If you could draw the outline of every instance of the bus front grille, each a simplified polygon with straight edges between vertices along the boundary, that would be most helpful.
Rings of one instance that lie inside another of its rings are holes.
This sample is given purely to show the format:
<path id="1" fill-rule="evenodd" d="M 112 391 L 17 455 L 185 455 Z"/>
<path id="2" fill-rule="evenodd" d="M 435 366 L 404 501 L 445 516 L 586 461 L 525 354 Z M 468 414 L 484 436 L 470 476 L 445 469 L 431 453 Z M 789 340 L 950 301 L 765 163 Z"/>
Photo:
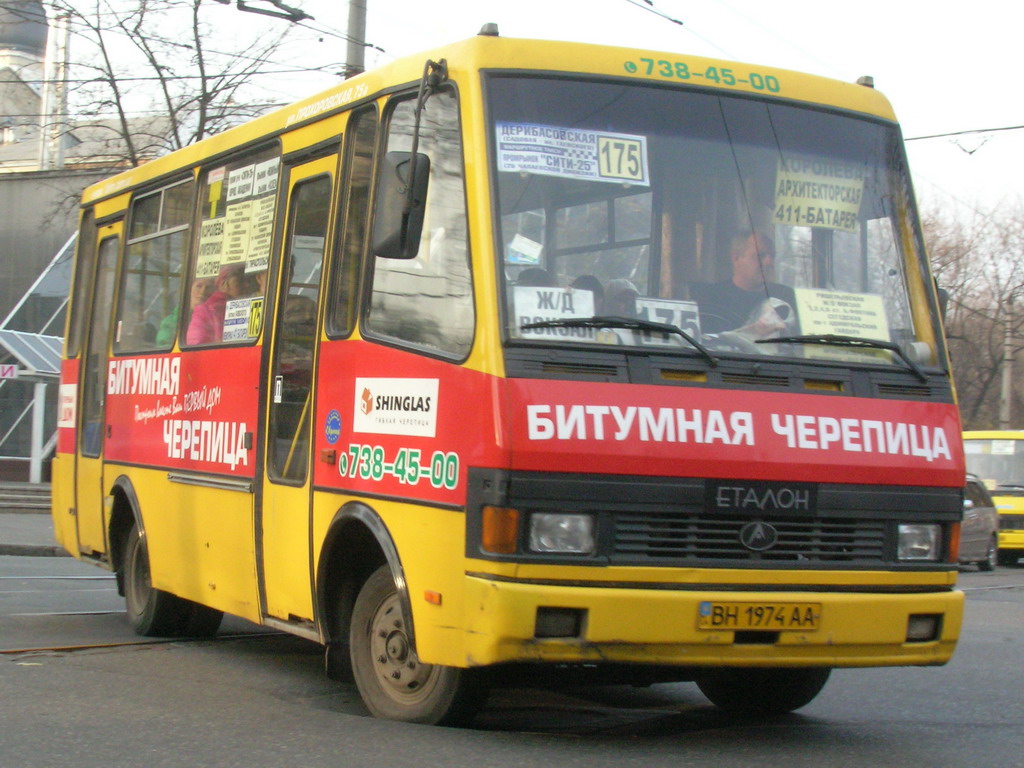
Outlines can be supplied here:
<path id="1" fill-rule="evenodd" d="M 769 561 L 811 564 L 828 563 L 880 562 L 886 559 L 886 522 L 847 518 L 811 518 L 791 517 L 757 520 L 729 518 L 698 514 L 635 514 L 618 512 L 615 516 L 613 558 L 623 562 L 693 562 L 722 560 Z M 752 541 L 750 524 L 769 526 L 752 531 L 758 535 Z"/>
<path id="2" fill-rule="evenodd" d="M 1024 530 L 1024 514 L 999 514 L 999 528 L 1002 530 Z"/>

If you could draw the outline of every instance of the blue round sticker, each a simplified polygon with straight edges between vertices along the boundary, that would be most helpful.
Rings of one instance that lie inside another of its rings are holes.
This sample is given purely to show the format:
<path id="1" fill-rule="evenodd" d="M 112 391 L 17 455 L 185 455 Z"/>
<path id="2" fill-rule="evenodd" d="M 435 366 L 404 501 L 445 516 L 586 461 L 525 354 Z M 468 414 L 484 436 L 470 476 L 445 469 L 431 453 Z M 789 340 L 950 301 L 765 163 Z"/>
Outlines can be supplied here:
<path id="1" fill-rule="evenodd" d="M 324 434 L 328 443 L 332 445 L 337 442 L 340 437 L 341 431 L 341 418 L 340 413 L 336 410 L 331 410 L 327 415 Z"/>

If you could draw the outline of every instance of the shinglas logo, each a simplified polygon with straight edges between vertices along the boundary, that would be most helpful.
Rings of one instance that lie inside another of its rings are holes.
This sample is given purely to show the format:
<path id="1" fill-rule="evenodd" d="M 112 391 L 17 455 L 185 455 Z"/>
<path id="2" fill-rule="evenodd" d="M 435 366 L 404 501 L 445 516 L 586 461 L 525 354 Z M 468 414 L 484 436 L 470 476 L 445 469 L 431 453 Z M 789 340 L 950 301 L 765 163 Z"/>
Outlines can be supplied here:
<path id="1" fill-rule="evenodd" d="M 816 485 L 807 483 L 775 483 L 720 480 L 709 482 L 706 487 L 705 500 L 705 509 L 711 512 L 750 514 L 812 514 L 817 510 Z"/>
<path id="2" fill-rule="evenodd" d="M 435 379 L 393 378 L 358 378 L 356 382 L 353 427 L 354 432 L 432 437 L 436 437 L 439 381 Z"/>

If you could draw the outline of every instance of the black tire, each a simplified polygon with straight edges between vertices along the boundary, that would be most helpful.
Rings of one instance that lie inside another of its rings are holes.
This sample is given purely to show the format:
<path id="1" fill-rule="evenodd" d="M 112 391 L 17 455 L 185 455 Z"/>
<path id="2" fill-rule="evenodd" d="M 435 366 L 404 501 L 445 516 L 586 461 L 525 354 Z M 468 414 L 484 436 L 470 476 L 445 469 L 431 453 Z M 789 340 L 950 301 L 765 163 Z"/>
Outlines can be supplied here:
<path id="1" fill-rule="evenodd" d="M 186 616 L 179 629 L 178 635 L 194 638 L 208 638 L 213 637 L 217 634 L 223 618 L 223 612 L 208 607 L 182 598 L 177 598 L 186 604 Z"/>
<path id="2" fill-rule="evenodd" d="M 993 536 L 989 542 L 985 558 L 977 563 L 978 567 L 980 571 L 991 572 L 996 568 L 998 557 L 998 544 L 997 537 Z"/>
<path id="3" fill-rule="evenodd" d="M 1016 550 L 1000 550 L 997 554 L 997 564 L 1004 567 L 1012 567 L 1016 565 L 1020 555 L 1020 551 Z"/>
<path id="4" fill-rule="evenodd" d="M 831 672 L 831 668 L 726 668 L 716 670 L 698 678 L 696 682 L 702 693 L 719 708 L 732 715 L 747 717 L 767 717 L 784 714 L 805 706 L 822 690 Z"/>
<path id="5" fill-rule="evenodd" d="M 175 636 L 208 637 L 215 635 L 223 617 L 223 613 L 152 587 L 146 544 L 139 532 L 137 525 L 133 524 L 125 540 L 122 562 L 124 591 L 128 621 L 133 630 L 139 635 L 151 637 L 155 636 L 170 637 Z"/>
<path id="6" fill-rule="evenodd" d="M 353 610 L 349 640 L 353 675 L 363 701 L 374 716 L 393 720 L 436 725 L 467 725 L 486 700 L 487 689 L 478 671 L 420 663 L 413 648 L 395 584 L 389 567 L 384 565 L 374 572 L 359 591 Z"/>

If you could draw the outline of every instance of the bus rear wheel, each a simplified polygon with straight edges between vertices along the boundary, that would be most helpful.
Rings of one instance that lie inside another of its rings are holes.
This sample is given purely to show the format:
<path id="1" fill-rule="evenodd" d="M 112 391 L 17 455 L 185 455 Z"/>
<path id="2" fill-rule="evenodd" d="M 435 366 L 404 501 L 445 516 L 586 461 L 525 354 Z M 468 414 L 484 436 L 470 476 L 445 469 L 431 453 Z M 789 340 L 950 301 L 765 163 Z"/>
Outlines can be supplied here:
<path id="1" fill-rule="evenodd" d="M 122 560 L 124 592 L 129 623 L 136 633 L 143 636 L 175 636 L 210 637 L 216 634 L 223 616 L 221 612 L 154 588 L 152 583 L 146 544 L 139 531 L 137 525 L 133 524 L 126 538 Z"/>
<path id="2" fill-rule="evenodd" d="M 700 677 L 696 682 L 702 693 L 719 708 L 732 715 L 750 717 L 767 717 L 784 714 L 805 706 L 822 690 L 830 675 L 831 668 L 726 668 L 716 670 Z"/>
<path id="3" fill-rule="evenodd" d="M 373 573 L 360 590 L 354 605 L 349 637 L 353 676 L 363 701 L 374 716 L 388 719 L 434 725 L 464 725 L 470 722 L 486 698 L 487 690 L 477 671 L 422 663 L 417 657 L 390 568 L 386 564 Z"/>

